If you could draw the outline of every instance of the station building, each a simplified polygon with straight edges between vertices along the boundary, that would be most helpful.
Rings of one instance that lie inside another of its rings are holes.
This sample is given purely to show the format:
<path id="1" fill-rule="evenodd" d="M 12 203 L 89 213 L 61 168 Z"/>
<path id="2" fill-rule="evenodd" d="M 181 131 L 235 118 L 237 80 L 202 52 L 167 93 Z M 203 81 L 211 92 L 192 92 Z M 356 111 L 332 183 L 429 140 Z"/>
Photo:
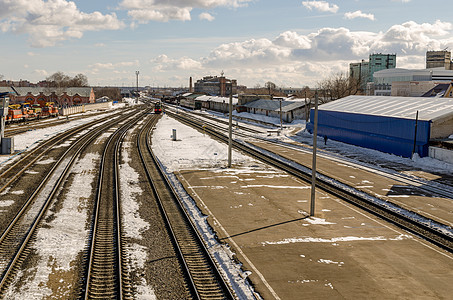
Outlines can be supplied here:
<path id="1" fill-rule="evenodd" d="M 415 97 L 367 96 L 349 96 L 319 106 L 318 115 L 318 135 L 330 139 L 405 157 L 411 157 L 415 145 L 415 152 L 421 157 L 430 156 L 430 142 L 448 139 L 453 133 L 453 98 Z M 307 124 L 307 130 L 312 133 L 314 128 L 314 112 L 313 108 L 310 112 L 310 120 Z"/>

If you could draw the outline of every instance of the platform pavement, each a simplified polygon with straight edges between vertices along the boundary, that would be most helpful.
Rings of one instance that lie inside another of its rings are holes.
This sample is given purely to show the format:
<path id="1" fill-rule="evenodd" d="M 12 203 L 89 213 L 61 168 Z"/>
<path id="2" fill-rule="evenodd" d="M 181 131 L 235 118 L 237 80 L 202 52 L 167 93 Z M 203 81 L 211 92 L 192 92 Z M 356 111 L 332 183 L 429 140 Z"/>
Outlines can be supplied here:
<path id="1" fill-rule="evenodd" d="M 453 226 L 453 199 L 441 197 L 401 181 L 368 171 L 359 167 L 328 159 L 318 155 L 317 160 L 317 171 L 321 173 L 373 196 L 396 204 L 402 207 L 416 212 L 428 218 L 432 219 L 449 226 Z M 302 165 L 310 168 L 312 163 L 312 155 L 275 144 L 256 142 L 253 144 L 272 152 L 278 153 L 283 157 L 297 162 Z M 417 176 L 429 181 L 436 181 L 440 176 L 425 172 L 404 170 L 400 173 Z"/>
<path id="2" fill-rule="evenodd" d="M 264 299 L 451 299 L 451 283 L 453 279 L 453 255 L 446 252 L 375 217 L 320 191 L 317 191 L 315 217 L 307 217 L 310 195 L 310 186 L 280 171 L 256 163 L 252 166 L 235 166 L 231 169 L 215 170 L 181 171 L 176 174 L 189 193 L 208 217 L 208 221 L 222 241 L 229 244 L 246 271 L 251 271 L 250 279 L 256 290 Z"/>

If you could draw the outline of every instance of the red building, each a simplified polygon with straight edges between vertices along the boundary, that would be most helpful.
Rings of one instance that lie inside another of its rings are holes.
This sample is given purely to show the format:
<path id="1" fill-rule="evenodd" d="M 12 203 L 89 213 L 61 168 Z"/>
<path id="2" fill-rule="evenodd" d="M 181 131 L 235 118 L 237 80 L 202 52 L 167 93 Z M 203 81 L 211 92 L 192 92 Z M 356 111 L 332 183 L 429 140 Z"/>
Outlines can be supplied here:
<path id="1" fill-rule="evenodd" d="M 54 102 L 58 106 L 69 106 L 78 105 L 86 103 L 95 103 L 95 96 L 93 88 L 89 87 L 58 88 L 41 87 L 0 87 L 0 92 L 10 92 L 10 103 L 12 104 L 28 102 L 31 104 L 39 104 L 43 105 L 47 102 Z"/>

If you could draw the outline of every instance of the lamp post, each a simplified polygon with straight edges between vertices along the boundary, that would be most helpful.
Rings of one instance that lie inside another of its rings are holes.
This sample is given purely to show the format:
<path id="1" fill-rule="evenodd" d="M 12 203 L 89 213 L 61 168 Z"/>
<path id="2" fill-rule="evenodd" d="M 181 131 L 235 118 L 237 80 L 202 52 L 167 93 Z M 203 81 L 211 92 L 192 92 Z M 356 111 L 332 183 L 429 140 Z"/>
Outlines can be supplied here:
<path id="1" fill-rule="evenodd" d="M 229 133 L 228 152 L 228 168 L 231 168 L 232 162 L 232 93 L 230 93 L 229 100 Z"/>
<path id="2" fill-rule="evenodd" d="M 137 95 L 136 103 L 138 103 L 139 94 L 138 83 L 139 71 L 137 71 L 135 72 L 136 76 L 136 83 L 137 91 L 136 89 Z"/>
<path id="3" fill-rule="evenodd" d="M 318 111 L 318 93 L 316 90 L 315 95 L 315 103 L 314 120 L 313 141 L 313 147 L 312 168 L 312 183 L 311 192 L 310 211 L 310 216 L 314 216 L 315 208 L 315 201 L 316 173 L 316 157 L 317 143 Z"/>

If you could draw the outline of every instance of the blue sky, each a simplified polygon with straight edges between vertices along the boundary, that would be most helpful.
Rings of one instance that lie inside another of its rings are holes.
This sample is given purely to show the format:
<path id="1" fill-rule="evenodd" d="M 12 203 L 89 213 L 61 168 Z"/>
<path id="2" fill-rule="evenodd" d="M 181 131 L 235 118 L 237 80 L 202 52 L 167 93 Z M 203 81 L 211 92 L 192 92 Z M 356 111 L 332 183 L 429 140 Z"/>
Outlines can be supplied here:
<path id="1" fill-rule="evenodd" d="M 135 71 L 140 70 L 140 85 L 167 86 L 187 86 L 191 75 L 195 80 L 207 75 L 220 75 L 222 69 L 228 78 L 238 79 L 238 83 L 252 87 L 270 81 L 286 87 L 316 86 L 317 82 L 341 72 L 347 73 L 349 63 L 368 58 L 370 53 L 397 53 L 397 68 L 424 68 L 426 50 L 453 49 L 453 24 L 449 15 L 450 0 L 367 0 L 324 1 L 262 0 L 121 0 L 117 1 L 95 0 L 72 1 L 62 0 L 0 0 L 0 73 L 5 79 L 39 81 L 59 70 L 71 76 L 83 72 L 91 85 L 135 85 Z"/>

